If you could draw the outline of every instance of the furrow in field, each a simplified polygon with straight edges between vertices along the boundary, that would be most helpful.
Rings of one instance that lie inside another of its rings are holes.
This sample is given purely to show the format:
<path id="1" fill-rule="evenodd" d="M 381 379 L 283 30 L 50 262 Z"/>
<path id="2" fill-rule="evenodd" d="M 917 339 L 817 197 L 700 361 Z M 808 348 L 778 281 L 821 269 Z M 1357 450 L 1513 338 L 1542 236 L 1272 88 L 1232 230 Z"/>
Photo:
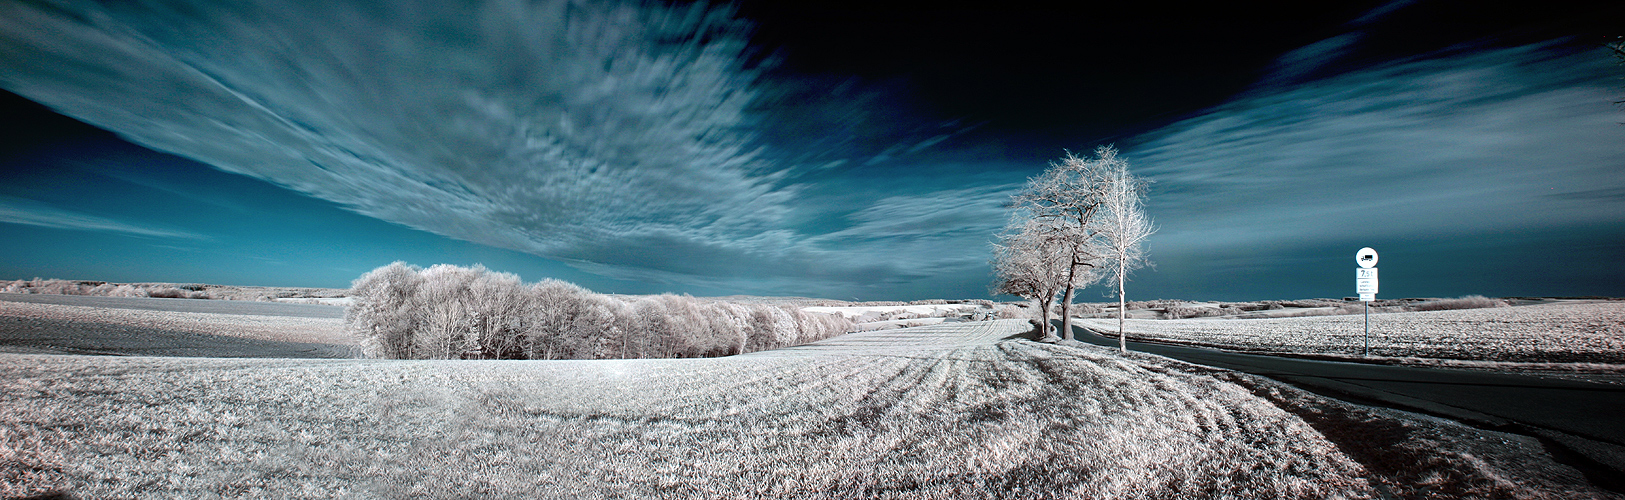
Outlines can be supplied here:
<path id="1" fill-rule="evenodd" d="M 60 484 L 83 496 L 476 496 L 768 498 L 1169 497 L 1208 493 L 1253 498 L 1361 497 L 1369 493 L 1361 469 L 1305 423 L 1236 386 L 1099 351 L 1006 339 L 1028 328 L 1025 321 L 999 321 L 853 334 L 800 348 L 707 360 L 498 361 L 253 360 L 0 355 L 0 450 L 8 459 L 0 470 L 16 488 Z"/>

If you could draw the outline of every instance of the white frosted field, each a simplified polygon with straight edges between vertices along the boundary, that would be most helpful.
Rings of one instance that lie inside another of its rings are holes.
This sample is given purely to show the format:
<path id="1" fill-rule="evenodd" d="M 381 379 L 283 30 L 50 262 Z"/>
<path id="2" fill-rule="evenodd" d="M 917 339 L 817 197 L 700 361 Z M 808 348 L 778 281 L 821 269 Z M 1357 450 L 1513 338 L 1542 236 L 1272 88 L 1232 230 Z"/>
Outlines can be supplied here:
<path id="1" fill-rule="evenodd" d="M 941 317 L 959 314 L 968 314 L 979 309 L 987 309 L 976 304 L 933 304 L 928 305 L 868 306 L 818 306 L 802 307 L 803 311 L 840 315 L 855 322 L 859 322 L 866 317 L 893 316 L 904 314 L 910 315 L 920 318 Z"/>
<path id="2" fill-rule="evenodd" d="M 1582 363 L 1625 369 L 1625 336 L 1625 301 L 1566 302 L 1495 308 L 1374 314 L 1370 315 L 1370 343 L 1372 356 L 1525 363 Z M 1208 318 L 1168 320 L 1126 319 L 1125 328 L 1131 338 L 1162 340 L 1242 350 L 1316 354 L 1359 355 L 1363 348 L 1366 321 L 1362 314 L 1264 319 L 1230 319 Z M 1115 333 L 1118 327 L 1116 319 L 1078 319 L 1079 324 L 1103 332 Z"/>
<path id="3" fill-rule="evenodd" d="M 802 307 L 802 311 L 838 315 L 856 323 L 859 331 L 917 327 L 935 325 L 950 321 L 950 318 L 958 318 L 976 313 L 993 314 L 993 308 L 972 304 L 924 304 L 920 305 L 876 306 L 816 306 Z"/>
<path id="4" fill-rule="evenodd" d="M 404 361 L 113 357 L 0 354 L 0 495 L 12 496 L 62 488 L 86 498 L 137 496 L 403 497 L 944 498 L 1167 498 L 1201 491 L 1250 498 L 1367 497 L 1371 491 L 1360 467 L 1303 421 L 1236 385 L 1103 351 L 1007 339 L 1029 327 L 1023 320 L 1005 320 L 853 334 L 806 346 L 725 358 L 593 361 Z"/>
<path id="5" fill-rule="evenodd" d="M 350 297 L 301 297 L 297 298 L 279 298 L 273 299 L 277 302 L 285 303 L 342 306 L 348 306 L 354 303 L 354 298 Z"/>
<path id="6" fill-rule="evenodd" d="M 80 305 L 40 304 L 0 300 L 0 318 L 15 321 L 45 321 L 75 325 L 103 325 L 135 330 L 158 330 L 233 337 L 260 341 L 318 343 L 337 345 L 358 345 L 360 340 L 345 333 L 343 319 L 268 315 L 231 314 L 134 309 L 111 307 L 89 307 Z"/>

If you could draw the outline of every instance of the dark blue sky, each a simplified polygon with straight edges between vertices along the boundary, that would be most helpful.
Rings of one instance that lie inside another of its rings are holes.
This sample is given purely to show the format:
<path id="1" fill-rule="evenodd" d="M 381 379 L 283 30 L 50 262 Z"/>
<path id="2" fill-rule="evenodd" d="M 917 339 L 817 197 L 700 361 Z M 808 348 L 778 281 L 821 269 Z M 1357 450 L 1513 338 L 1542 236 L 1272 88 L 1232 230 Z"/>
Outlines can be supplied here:
<path id="1" fill-rule="evenodd" d="M 1129 298 L 1254 299 L 1352 296 L 1352 254 L 1365 245 L 1381 251 L 1382 296 L 1625 295 L 1625 112 L 1617 106 L 1624 73 L 1601 45 L 1623 7 L 1584 2 L 1491 6 L 1475 2 L 1365 2 L 1175 8 L 1151 4 L 1066 10 L 1009 4 L 944 4 L 928 12 L 869 2 L 748 2 L 720 7 L 650 2 L 387 2 L 65 2 L 54 4 L 0 0 L 0 87 L 5 88 L 0 190 L 0 276 L 336 287 L 387 262 L 482 264 L 532 281 L 558 277 L 604 292 L 790 295 L 873 300 L 986 296 L 991 235 L 1004 223 L 1007 197 L 1060 155 L 1115 143 L 1136 172 L 1154 181 L 1146 207 L 1162 228 L 1148 243 L 1155 267 L 1137 273 Z"/>

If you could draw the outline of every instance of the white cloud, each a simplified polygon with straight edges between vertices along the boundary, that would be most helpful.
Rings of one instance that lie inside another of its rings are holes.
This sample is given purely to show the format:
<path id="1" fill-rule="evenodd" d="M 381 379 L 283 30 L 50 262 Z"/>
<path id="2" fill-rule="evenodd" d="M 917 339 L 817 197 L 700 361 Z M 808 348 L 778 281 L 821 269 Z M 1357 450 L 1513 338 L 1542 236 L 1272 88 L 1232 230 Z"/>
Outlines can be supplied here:
<path id="1" fill-rule="evenodd" d="M 58 229 L 117 232 L 140 237 L 165 238 L 209 239 L 205 236 L 184 231 L 131 223 L 56 207 L 35 201 L 12 197 L 0 196 L 0 223 L 7 223 L 28 225 Z"/>
<path id="2" fill-rule="evenodd" d="M 6 66 L 0 85 L 147 146 L 199 160 L 218 168 L 259 178 L 341 204 L 359 213 L 464 240 L 556 257 L 591 258 L 582 249 L 650 238 L 680 238 L 699 246 L 748 238 L 779 228 L 796 189 L 781 185 L 776 169 L 759 158 L 746 108 L 751 101 L 754 72 L 743 67 L 745 26 L 703 6 L 670 9 L 654 4 L 508 0 L 471 6 L 438 2 L 341 3 L 203 2 L 176 8 L 146 4 L 70 2 L 55 10 L 22 3 L 0 4 L 0 62 Z M 598 260 L 607 265 L 639 266 L 644 264 Z"/>
<path id="3" fill-rule="evenodd" d="M 1598 197 L 1593 194 L 1625 192 L 1625 178 L 1617 174 L 1625 162 L 1625 128 L 1617 125 L 1621 115 L 1608 101 L 1617 93 L 1606 58 L 1591 53 L 1567 54 L 1552 46 L 1531 46 L 1467 54 L 1451 53 L 1399 62 L 1270 92 L 1255 93 L 1143 137 L 1129 153 L 1138 171 L 1155 179 L 1148 206 L 1164 228 L 1157 238 L 1158 248 L 1213 248 L 1372 236 L 1440 236 L 1617 222 L 1625 217 L 1625 196 Z"/>
<path id="4" fill-rule="evenodd" d="M 765 128 L 749 108 L 761 91 L 783 101 L 782 89 L 764 89 L 744 60 L 748 27 L 705 5 L 675 8 L 648 3 L 499 0 L 472 6 L 425 1 L 352 6 L 339 3 L 205 2 L 174 9 L 143 4 L 70 2 L 61 10 L 0 3 L 0 43 L 0 85 L 151 148 L 167 151 L 333 201 L 359 213 L 451 237 L 541 255 L 608 277 L 784 293 L 845 293 L 846 288 L 902 282 L 983 267 L 987 256 L 986 242 L 1005 218 L 1000 205 L 1014 186 L 960 189 L 877 199 L 843 194 L 838 207 L 824 206 L 790 181 L 793 170 L 862 160 L 819 156 L 844 149 L 766 151 Z M 918 154 L 969 128 L 947 122 L 898 140 L 885 156 Z M 811 229 L 810 217 L 868 203 L 839 229 Z M 807 166 L 775 163 L 769 153 L 819 157 Z M 854 112 L 856 104 L 830 100 L 835 109 Z M 849 120 L 812 120 L 848 126 Z"/>

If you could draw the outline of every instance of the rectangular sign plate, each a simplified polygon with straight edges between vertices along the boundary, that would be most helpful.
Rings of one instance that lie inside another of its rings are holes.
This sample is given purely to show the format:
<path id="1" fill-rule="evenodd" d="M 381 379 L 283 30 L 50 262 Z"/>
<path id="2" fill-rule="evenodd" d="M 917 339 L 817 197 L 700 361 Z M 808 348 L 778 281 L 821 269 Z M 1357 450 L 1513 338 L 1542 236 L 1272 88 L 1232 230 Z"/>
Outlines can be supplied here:
<path id="1" fill-rule="evenodd" d="M 1378 293 L 1378 274 L 1376 268 L 1357 268 L 1357 292 L 1363 296 L 1369 294 L 1373 295 Z"/>

